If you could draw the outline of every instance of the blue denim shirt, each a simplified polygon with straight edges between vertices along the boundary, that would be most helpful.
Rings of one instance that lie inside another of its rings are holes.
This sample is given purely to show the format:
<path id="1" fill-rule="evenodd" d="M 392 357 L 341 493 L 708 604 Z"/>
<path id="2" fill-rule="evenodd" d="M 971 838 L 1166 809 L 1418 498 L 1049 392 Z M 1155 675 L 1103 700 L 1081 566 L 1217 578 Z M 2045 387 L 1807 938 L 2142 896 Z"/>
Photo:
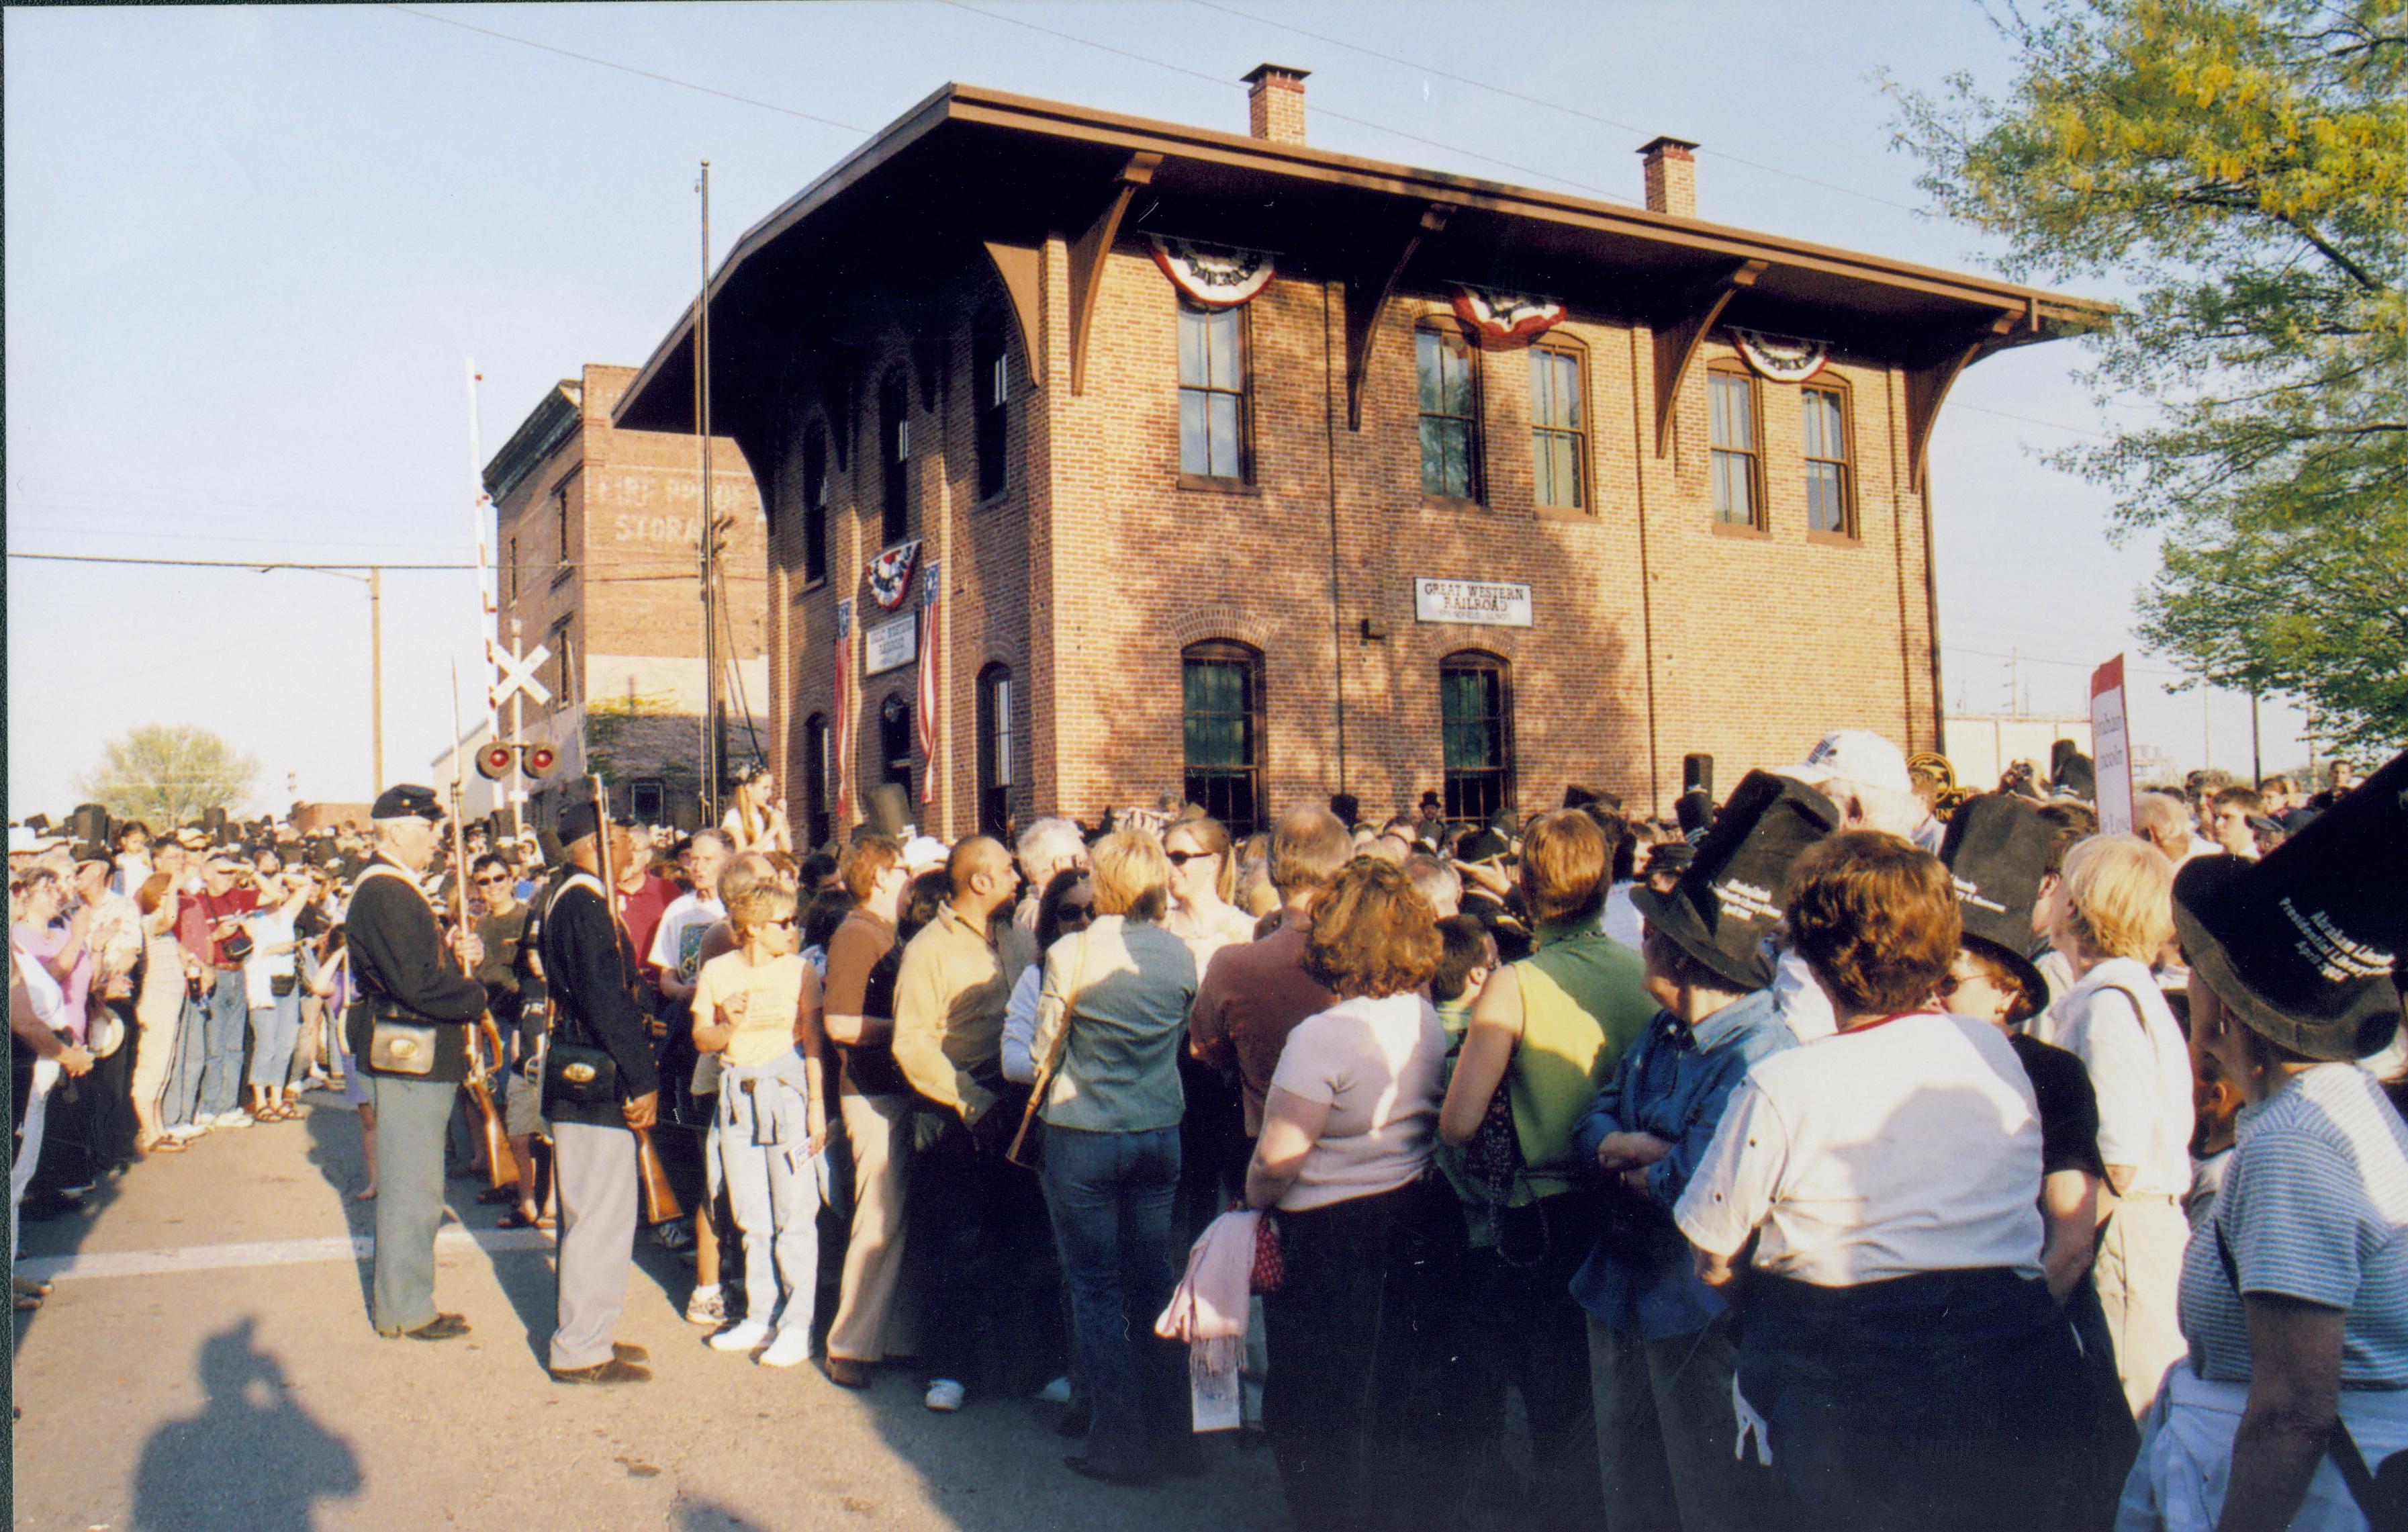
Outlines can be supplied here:
<path id="1" fill-rule="evenodd" d="M 1598 1322 L 1654 1339 L 1692 1333 L 1722 1312 L 1726 1301 L 1696 1277 L 1688 1246 L 1671 1220 L 1670 1210 L 1683 1193 L 1720 1124 L 1729 1096 L 1756 1060 L 1797 1044 L 1779 1018 L 1771 990 L 1752 993 L 1691 1027 L 1669 1012 L 1658 1011 L 1572 1131 L 1575 1162 L 1593 1169 L 1599 1143 L 1614 1132 L 1647 1132 L 1672 1144 L 1672 1152 L 1647 1168 L 1645 1198 L 1615 1190 L 1596 1247 L 1571 1282 L 1570 1295 Z"/>

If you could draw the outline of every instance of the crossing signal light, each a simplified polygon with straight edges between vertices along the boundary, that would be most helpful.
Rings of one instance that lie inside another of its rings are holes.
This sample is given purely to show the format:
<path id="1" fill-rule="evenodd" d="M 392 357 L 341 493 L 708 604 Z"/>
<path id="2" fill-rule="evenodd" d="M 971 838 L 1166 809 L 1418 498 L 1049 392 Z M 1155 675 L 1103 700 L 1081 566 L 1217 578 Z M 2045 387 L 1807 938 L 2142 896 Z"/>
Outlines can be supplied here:
<path id="1" fill-rule="evenodd" d="M 496 741 L 487 745 L 479 752 L 476 764 L 480 774 L 489 780 L 498 780 L 509 773 L 516 754 L 509 745 Z"/>
<path id="2" fill-rule="evenodd" d="M 523 747 L 523 763 L 525 775 L 531 778 L 540 779 L 552 771 L 558 763 L 557 753 L 550 747 L 539 743 Z"/>

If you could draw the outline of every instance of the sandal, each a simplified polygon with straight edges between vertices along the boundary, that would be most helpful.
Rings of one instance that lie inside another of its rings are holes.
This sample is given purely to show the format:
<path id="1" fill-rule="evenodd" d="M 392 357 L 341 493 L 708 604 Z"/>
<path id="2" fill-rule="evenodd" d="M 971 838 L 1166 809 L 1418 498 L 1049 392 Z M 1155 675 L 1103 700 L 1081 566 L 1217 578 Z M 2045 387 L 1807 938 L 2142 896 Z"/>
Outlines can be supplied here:
<path id="1" fill-rule="evenodd" d="M 42 1306 L 42 1297 L 28 1295 L 20 1295 L 14 1300 L 14 1310 L 19 1312 L 28 1312 L 38 1310 Z"/>
<path id="2" fill-rule="evenodd" d="M 494 1226 L 499 1229 L 541 1229 L 552 1226 L 550 1220 L 540 1217 L 529 1218 L 523 1210 L 514 1207 L 504 1210 Z"/>
<path id="3" fill-rule="evenodd" d="M 48 1281 L 27 1277 L 12 1277 L 12 1289 L 19 1297 L 29 1296 L 38 1298 L 50 1296 L 54 1290 L 53 1284 Z"/>
<path id="4" fill-rule="evenodd" d="M 146 1155 L 165 1153 L 182 1153 L 189 1147 L 186 1141 L 179 1138 L 164 1136 L 142 1149 L 142 1153 Z"/>

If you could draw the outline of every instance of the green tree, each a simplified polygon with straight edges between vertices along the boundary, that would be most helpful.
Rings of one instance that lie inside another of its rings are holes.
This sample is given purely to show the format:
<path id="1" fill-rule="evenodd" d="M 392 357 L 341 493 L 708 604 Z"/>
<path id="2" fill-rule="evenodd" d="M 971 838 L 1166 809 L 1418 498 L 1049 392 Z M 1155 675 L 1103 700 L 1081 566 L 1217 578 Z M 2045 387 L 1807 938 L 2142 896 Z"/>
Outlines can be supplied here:
<path id="1" fill-rule="evenodd" d="M 1926 162 L 1921 183 L 1944 211 L 2004 239 L 2010 269 L 2028 279 L 2118 279 L 2137 295 L 2092 343 L 2098 365 L 2086 378 L 2100 396 L 2154 404 L 2155 422 L 2056 459 L 2115 491 L 2115 534 L 2161 533 L 2162 567 L 2141 599 L 2141 635 L 2214 683 L 2293 696 L 2317 712 L 2344 747 L 2376 752 L 2408 739 L 2408 0 L 2059 0 L 2031 20 L 2011 8 L 1993 19 L 2018 54 L 2019 77 L 2004 101 L 1985 97 L 1961 75 L 1937 99 L 1892 87 L 1902 107 L 1899 139 Z"/>
<path id="2" fill-rule="evenodd" d="M 115 819 L 142 819 L 155 828 L 194 822 L 208 808 L 236 809 L 250 797 L 260 767 L 255 759 L 236 752 L 214 733 L 193 725 L 152 725 L 136 728 L 105 746 L 101 764 L 79 780 L 79 788 L 90 800 L 102 804 Z"/>

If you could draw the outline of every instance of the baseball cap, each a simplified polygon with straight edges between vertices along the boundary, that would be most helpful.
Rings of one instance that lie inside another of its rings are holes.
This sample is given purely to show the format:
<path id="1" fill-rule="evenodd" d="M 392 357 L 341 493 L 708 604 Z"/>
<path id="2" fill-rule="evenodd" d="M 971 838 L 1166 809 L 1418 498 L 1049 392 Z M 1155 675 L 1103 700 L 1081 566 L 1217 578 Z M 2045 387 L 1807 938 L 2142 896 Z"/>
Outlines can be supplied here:
<path id="1" fill-rule="evenodd" d="M 1904 754 L 1893 742 L 1870 730 L 1841 729 L 1825 736 L 1799 765 L 1782 768 L 1782 774 L 1817 788 L 1834 779 L 1904 794 L 1913 793 L 1913 783 Z"/>
<path id="2" fill-rule="evenodd" d="M 950 855 L 944 844 L 932 837 L 922 835 L 911 838 L 902 848 L 903 866 L 913 876 L 946 866 Z"/>

